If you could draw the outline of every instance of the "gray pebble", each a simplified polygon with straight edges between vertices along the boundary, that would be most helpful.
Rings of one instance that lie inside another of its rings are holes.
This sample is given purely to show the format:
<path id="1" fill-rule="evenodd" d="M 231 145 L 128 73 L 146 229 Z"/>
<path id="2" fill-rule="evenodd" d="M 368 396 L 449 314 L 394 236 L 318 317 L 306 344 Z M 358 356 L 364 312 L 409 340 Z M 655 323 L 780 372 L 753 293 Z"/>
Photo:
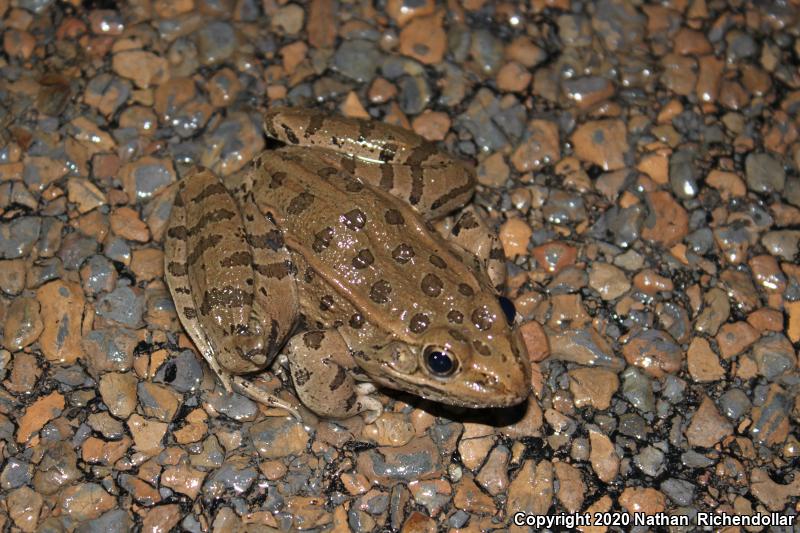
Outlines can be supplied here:
<path id="1" fill-rule="evenodd" d="M 88 294 L 96 294 L 106 290 L 114 282 L 116 275 L 116 271 L 112 263 L 105 257 L 101 255 L 92 255 L 86 263 L 86 267 L 89 273 L 85 276 L 84 283 L 84 288 Z"/>
<path id="2" fill-rule="evenodd" d="M 782 192 L 785 184 L 785 171 L 781 162 L 768 153 L 750 153 L 745 160 L 746 181 L 749 189 L 755 192 L 761 193 Z"/>
<path id="3" fill-rule="evenodd" d="M 430 101 L 432 95 L 431 90 L 425 78 L 421 76 L 402 76 L 397 81 L 398 91 L 399 89 L 398 102 L 400 107 L 403 112 L 410 115 L 414 115 L 418 114 L 425 109 Z"/>
<path id="4" fill-rule="evenodd" d="M 97 302 L 97 314 L 106 319 L 131 328 L 135 329 L 144 325 L 142 318 L 145 307 L 145 300 L 144 296 L 128 286 L 120 286 L 108 294 L 103 295 Z"/>
<path id="5" fill-rule="evenodd" d="M 681 454 L 681 460 L 683 465 L 689 468 L 706 468 L 715 463 L 715 460 L 695 451 L 691 450 Z"/>
<path id="6" fill-rule="evenodd" d="M 13 457 L 8 459 L 5 466 L 0 474 L 0 486 L 6 490 L 11 490 L 30 483 L 32 479 L 33 471 L 32 464 Z"/>
<path id="7" fill-rule="evenodd" d="M 12 259 L 27 256 L 31 251 L 40 234 L 42 222 L 40 217 L 22 216 L 11 221 L 0 223 L 0 259 Z"/>
<path id="8" fill-rule="evenodd" d="M 762 236 L 761 241 L 762 245 L 766 248 L 769 253 L 791 262 L 795 261 L 796 256 L 798 252 L 798 244 L 800 244 L 800 230 L 778 230 L 768 232 Z"/>
<path id="9" fill-rule="evenodd" d="M 201 64 L 208 66 L 215 65 L 225 61 L 234 53 L 237 45 L 235 31 L 233 27 L 229 23 L 220 20 L 216 20 L 206 25 L 194 34 L 195 42 L 197 46 L 198 54 Z"/>
<path id="10" fill-rule="evenodd" d="M 618 431 L 622 434 L 642 441 L 646 440 L 649 433 L 649 426 L 647 421 L 641 416 L 635 413 L 625 413 L 619 417 Z"/>
<path id="11" fill-rule="evenodd" d="M 222 390 L 218 390 L 208 394 L 206 399 L 211 406 L 217 411 L 234 420 L 240 421 L 253 420 L 258 412 L 258 409 L 255 403 L 246 397 L 236 393 L 228 393 Z"/>
<path id="12" fill-rule="evenodd" d="M 622 392 L 625 399 L 641 412 L 653 412 L 655 405 L 655 401 L 652 384 L 650 379 L 636 368 L 632 367 L 628 367 L 621 375 L 623 381 L 622 386 Z"/>
<path id="13" fill-rule="evenodd" d="M 652 446 L 647 446 L 638 454 L 634 456 L 634 464 L 646 475 L 654 477 L 660 474 L 664 469 L 664 461 L 665 457 L 664 452 Z"/>
<path id="14" fill-rule="evenodd" d="M 331 63 L 333 68 L 345 76 L 358 82 L 364 82 L 370 80 L 374 75 L 382 58 L 381 52 L 376 48 L 372 42 L 366 40 L 357 39 L 343 42 L 335 52 Z"/>
<path id="15" fill-rule="evenodd" d="M 738 420 L 747 413 L 748 413 L 751 407 L 751 403 L 745 392 L 738 388 L 728 389 L 720 398 L 719 402 L 722 413 L 729 418 L 734 421 Z"/>
<path id="16" fill-rule="evenodd" d="M 670 478 L 661 483 L 660 488 L 676 505 L 688 506 L 694 501 L 695 487 L 692 483 L 681 479 L 674 478 Z"/>
<path id="17" fill-rule="evenodd" d="M 133 530 L 133 523 L 129 514 L 125 511 L 121 509 L 115 509 L 105 513 L 96 519 L 85 522 L 79 525 L 75 531 L 78 533 L 123 533 Z"/>
<path id="18" fill-rule="evenodd" d="M 502 64 L 503 60 L 504 48 L 503 43 L 487 30 L 480 29 L 473 32 L 470 47 L 472 56 L 481 71 L 487 76 L 491 76 L 496 73 Z"/>
<path id="19" fill-rule="evenodd" d="M 120 237 L 112 237 L 111 239 L 107 240 L 104 246 L 104 253 L 109 259 L 125 264 L 129 264 L 131 259 L 131 249 L 126 240 Z"/>
<path id="20" fill-rule="evenodd" d="M 670 157 L 669 166 L 669 181 L 671 189 L 678 199 L 688 200 L 697 195 L 698 191 L 697 178 L 697 166 L 695 162 L 696 155 L 693 151 L 685 150 L 679 150 Z"/>
<path id="21" fill-rule="evenodd" d="M 156 373 L 154 381 L 160 383 L 168 384 L 177 391 L 182 393 L 195 391 L 199 386 L 203 377 L 203 367 L 198 359 L 191 350 L 185 350 L 183 351 L 160 366 Z"/>
<path id="22" fill-rule="evenodd" d="M 203 486 L 202 492 L 205 498 L 210 501 L 221 497 L 226 493 L 242 494 L 250 488 L 257 477 L 257 473 L 254 467 L 250 466 L 239 468 L 235 465 L 231 463 L 224 464 L 207 478 Z"/>

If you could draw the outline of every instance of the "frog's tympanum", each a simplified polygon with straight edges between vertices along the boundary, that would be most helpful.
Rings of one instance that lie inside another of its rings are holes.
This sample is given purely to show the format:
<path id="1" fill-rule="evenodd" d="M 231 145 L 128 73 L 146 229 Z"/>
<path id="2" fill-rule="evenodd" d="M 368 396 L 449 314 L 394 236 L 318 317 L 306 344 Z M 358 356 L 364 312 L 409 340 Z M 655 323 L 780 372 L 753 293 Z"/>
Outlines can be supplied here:
<path id="1" fill-rule="evenodd" d="M 501 407 L 523 402 L 529 394 L 530 368 L 525 346 L 511 326 L 513 306 L 494 289 L 504 280 L 503 253 L 475 210 L 466 207 L 454 223 L 439 223 L 445 238 L 430 224 L 468 203 L 474 188 L 474 171 L 408 130 L 376 122 L 327 116 L 310 110 L 275 109 L 265 117 L 266 133 L 286 146 L 261 153 L 249 170 L 222 180 L 207 170 L 195 170 L 180 183 L 166 237 L 166 277 L 181 321 L 201 353 L 228 390 L 233 387 L 266 404 L 285 405 L 242 376 L 263 369 L 283 350 L 300 400 L 311 410 L 326 417 L 348 417 L 362 412 L 376 417 L 382 406 L 373 395 L 376 383 L 450 405 L 473 407 Z"/>

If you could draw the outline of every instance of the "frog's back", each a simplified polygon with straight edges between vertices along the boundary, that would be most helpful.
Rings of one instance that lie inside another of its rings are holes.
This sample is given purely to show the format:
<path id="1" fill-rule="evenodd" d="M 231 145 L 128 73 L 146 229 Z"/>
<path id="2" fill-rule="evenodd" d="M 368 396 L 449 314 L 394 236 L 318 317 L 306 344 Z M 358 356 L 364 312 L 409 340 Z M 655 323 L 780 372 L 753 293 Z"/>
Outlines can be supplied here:
<path id="1" fill-rule="evenodd" d="M 388 194 L 360 181 L 348 173 L 306 154 L 296 160 L 292 149 L 284 149 L 266 158 L 257 167 L 260 176 L 254 177 L 254 199 L 258 205 L 272 211 L 284 233 L 287 245 L 298 255 L 298 282 L 327 287 L 327 292 L 316 290 L 310 293 L 320 300 L 304 302 L 304 314 L 326 326 L 338 323 L 359 323 L 358 313 L 365 322 L 378 322 L 379 328 L 399 337 L 413 336 L 434 325 L 460 328 L 464 321 L 464 312 L 476 305 L 473 295 L 486 290 L 487 285 L 451 251 L 450 246 L 437 234 L 430 230 L 410 206 Z"/>

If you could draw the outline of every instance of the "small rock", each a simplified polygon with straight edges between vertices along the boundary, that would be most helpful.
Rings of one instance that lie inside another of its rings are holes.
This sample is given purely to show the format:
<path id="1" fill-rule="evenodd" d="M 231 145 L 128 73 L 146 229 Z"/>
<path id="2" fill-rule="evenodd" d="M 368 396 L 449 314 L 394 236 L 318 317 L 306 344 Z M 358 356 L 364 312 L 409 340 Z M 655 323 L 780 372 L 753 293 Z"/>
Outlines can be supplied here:
<path id="1" fill-rule="evenodd" d="M 298 455 L 304 452 L 310 437 L 300 422 L 283 417 L 273 417 L 262 421 L 252 426 L 249 431 L 254 446 L 260 457 L 267 459 L 273 459 L 285 457 L 291 455 Z"/>
<path id="2" fill-rule="evenodd" d="M 590 429 L 589 436 L 591 447 L 591 452 L 590 457 L 592 468 L 599 479 L 605 483 L 610 483 L 617 476 L 619 469 L 620 459 L 616 452 L 613 444 L 607 436 L 597 431 Z"/>
<path id="3" fill-rule="evenodd" d="M 708 341 L 701 337 L 697 337 L 692 340 L 687 353 L 688 370 L 695 382 L 707 382 L 719 380 L 725 377 L 725 372 L 723 368 L 720 364 L 719 359 L 712 349 Z"/>
<path id="4" fill-rule="evenodd" d="M 686 435 L 690 446 L 697 447 L 695 446 L 710 448 L 725 437 L 733 433 L 733 428 L 729 421 L 720 414 L 710 397 L 704 396 L 701 404 L 693 415 L 689 426 L 686 430 Z"/>
<path id="5" fill-rule="evenodd" d="M 589 284 L 594 290 L 598 292 L 603 300 L 614 300 L 629 291 L 631 285 L 622 270 L 608 263 L 594 262 L 589 271 Z"/>
<path id="6" fill-rule="evenodd" d="M 745 160 L 745 170 L 747 185 L 750 190 L 759 193 L 782 192 L 784 188 L 786 176 L 783 165 L 771 155 L 767 153 L 750 153 Z"/>
<path id="7" fill-rule="evenodd" d="M 37 299 L 41 305 L 41 315 L 44 326 L 40 339 L 40 344 L 42 352 L 49 361 L 68 364 L 75 362 L 83 352 L 81 345 L 82 334 L 81 330 L 85 300 L 80 284 L 59 280 L 45 284 L 37 290 Z"/>
<path id="8" fill-rule="evenodd" d="M 606 170 L 616 170 L 625 167 L 624 158 L 629 149 L 627 138 L 627 133 L 624 123 L 619 120 L 605 119 L 607 120 L 592 121 L 581 124 L 572 136 L 572 140 L 575 150 L 575 155 L 580 159 L 599 166 Z"/>
<path id="9" fill-rule="evenodd" d="M 63 395 L 57 392 L 53 392 L 38 399 L 26 409 L 19 419 L 16 440 L 17 443 L 24 444 L 28 442 L 29 438 L 43 427 L 46 423 L 60 415 L 65 406 L 65 400 Z"/>
<path id="10" fill-rule="evenodd" d="M 136 377 L 133 373 L 122 373 L 110 372 L 105 374 L 100 378 L 99 385 L 99 391 L 105 404 L 113 415 L 121 419 L 127 419 L 135 410 L 137 403 L 137 385 L 138 381 Z"/>

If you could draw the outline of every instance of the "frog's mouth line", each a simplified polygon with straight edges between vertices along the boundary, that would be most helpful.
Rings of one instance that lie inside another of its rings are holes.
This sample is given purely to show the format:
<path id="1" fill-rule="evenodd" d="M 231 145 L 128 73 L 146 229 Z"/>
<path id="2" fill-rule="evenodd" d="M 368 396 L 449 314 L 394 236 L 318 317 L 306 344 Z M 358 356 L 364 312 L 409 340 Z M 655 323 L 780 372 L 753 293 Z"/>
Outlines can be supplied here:
<path id="1" fill-rule="evenodd" d="M 393 369 L 388 365 L 384 365 L 385 377 L 379 378 L 372 378 L 375 382 L 390 388 L 407 392 L 421 397 L 425 399 L 448 405 L 475 409 L 490 408 L 500 408 L 513 406 L 523 402 L 529 395 L 529 391 L 523 394 L 512 394 L 507 390 L 503 392 L 497 392 L 485 390 L 481 392 L 474 391 L 475 396 L 485 398 L 486 402 L 475 398 L 467 399 L 454 394 L 452 389 L 447 391 L 433 387 L 428 383 L 400 373 Z M 458 390 L 485 388 L 473 381 L 461 380 Z M 441 380 L 442 388 L 451 384 L 458 378 L 458 372 L 445 380 Z M 437 378 L 433 378 L 434 383 L 439 382 Z"/>

